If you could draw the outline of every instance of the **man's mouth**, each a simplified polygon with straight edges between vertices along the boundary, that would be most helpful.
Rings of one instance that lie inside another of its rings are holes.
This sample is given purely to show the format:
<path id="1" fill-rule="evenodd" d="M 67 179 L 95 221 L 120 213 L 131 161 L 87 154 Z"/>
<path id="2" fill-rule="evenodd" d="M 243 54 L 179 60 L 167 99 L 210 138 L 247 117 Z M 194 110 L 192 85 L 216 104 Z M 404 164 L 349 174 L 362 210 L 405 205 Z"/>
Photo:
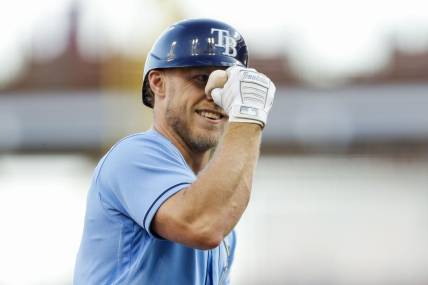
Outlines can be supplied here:
<path id="1" fill-rule="evenodd" d="M 225 116 L 225 115 L 217 111 L 209 110 L 196 110 L 196 113 L 202 117 L 203 117 L 210 120 L 215 121 L 221 120 L 226 117 Z"/>

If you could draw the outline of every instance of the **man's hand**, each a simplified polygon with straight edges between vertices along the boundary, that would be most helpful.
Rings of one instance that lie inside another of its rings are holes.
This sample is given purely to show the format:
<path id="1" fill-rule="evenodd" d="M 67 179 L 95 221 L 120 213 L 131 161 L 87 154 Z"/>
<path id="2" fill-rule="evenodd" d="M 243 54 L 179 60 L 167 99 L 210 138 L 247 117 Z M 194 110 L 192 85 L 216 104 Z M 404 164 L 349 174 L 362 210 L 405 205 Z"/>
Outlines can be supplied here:
<path id="1" fill-rule="evenodd" d="M 223 108 L 228 115 L 230 122 L 237 122 L 256 123 L 264 127 L 266 123 L 267 117 L 273 103 L 274 96 L 276 89 L 272 81 L 265 75 L 256 71 L 255 69 L 235 66 L 231 66 L 226 71 L 220 70 L 213 71 L 208 80 L 205 90 L 206 96 L 211 96 L 216 104 Z"/>

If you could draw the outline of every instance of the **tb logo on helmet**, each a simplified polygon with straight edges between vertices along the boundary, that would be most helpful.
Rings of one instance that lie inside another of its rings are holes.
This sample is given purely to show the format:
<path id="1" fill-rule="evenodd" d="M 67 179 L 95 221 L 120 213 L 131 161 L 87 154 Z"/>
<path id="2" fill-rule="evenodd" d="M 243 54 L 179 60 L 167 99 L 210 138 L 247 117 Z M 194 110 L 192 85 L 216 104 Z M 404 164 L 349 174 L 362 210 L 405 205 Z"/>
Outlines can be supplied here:
<path id="1" fill-rule="evenodd" d="M 230 36 L 230 34 L 228 30 L 217 29 L 215 28 L 211 28 L 211 34 L 217 32 L 218 34 L 217 40 L 218 39 L 217 43 L 215 43 L 215 46 L 222 47 L 225 49 L 223 53 L 225 55 L 234 57 L 238 54 L 236 48 L 237 42 L 234 38 Z"/>

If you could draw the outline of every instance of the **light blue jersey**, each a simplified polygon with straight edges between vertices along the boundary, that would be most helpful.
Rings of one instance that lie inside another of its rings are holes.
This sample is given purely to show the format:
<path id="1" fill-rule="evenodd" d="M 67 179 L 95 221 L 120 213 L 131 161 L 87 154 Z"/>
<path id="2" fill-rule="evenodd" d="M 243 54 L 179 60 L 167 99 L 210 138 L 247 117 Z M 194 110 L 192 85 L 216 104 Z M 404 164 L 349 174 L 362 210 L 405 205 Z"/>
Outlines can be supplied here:
<path id="1" fill-rule="evenodd" d="M 168 140 L 154 129 L 146 132 L 130 136 L 117 143 L 101 160 L 95 170 L 88 196 L 84 230 L 74 272 L 74 285 L 120 285 L 216 285 L 229 284 L 229 269 L 232 262 L 235 245 L 235 232 L 228 235 L 220 246 L 211 250 L 198 250 L 157 237 L 150 229 L 151 222 L 157 210 L 169 197 L 191 184 L 197 178 L 176 147 Z"/>

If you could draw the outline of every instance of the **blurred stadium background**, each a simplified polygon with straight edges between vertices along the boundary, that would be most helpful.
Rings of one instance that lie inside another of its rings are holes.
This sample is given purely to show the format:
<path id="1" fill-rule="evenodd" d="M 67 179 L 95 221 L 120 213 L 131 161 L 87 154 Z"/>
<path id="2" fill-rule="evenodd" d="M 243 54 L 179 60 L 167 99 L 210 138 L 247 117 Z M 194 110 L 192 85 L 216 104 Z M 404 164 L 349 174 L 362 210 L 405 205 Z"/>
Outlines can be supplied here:
<path id="1" fill-rule="evenodd" d="M 151 125 L 151 111 L 141 104 L 140 93 L 142 68 L 149 48 L 161 31 L 177 20 L 192 17 L 216 18 L 230 23 L 243 33 L 249 46 L 251 66 L 269 75 L 278 86 L 275 106 L 264 134 L 262 153 L 257 171 L 251 205 L 238 226 L 239 244 L 232 275 L 233 285 L 279 284 L 302 285 L 376 284 L 401 285 L 428 284 L 428 79 L 428 3 L 422 0 L 372 1 L 280 1 L 266 0 L 262 2 L 220 0 L 213 2 L 191 0 L 169 1 L 145 0 L 102 1 L 46 0 L 32 2 L 21 0 L 1 0 L 0 19 L 0 178 L 0 285 L 71 284 L 72 272 L 82 230 L 86 195 L 92 171 L 98 160 L 115 141 L 130 133 L 147 130 Z"/>

